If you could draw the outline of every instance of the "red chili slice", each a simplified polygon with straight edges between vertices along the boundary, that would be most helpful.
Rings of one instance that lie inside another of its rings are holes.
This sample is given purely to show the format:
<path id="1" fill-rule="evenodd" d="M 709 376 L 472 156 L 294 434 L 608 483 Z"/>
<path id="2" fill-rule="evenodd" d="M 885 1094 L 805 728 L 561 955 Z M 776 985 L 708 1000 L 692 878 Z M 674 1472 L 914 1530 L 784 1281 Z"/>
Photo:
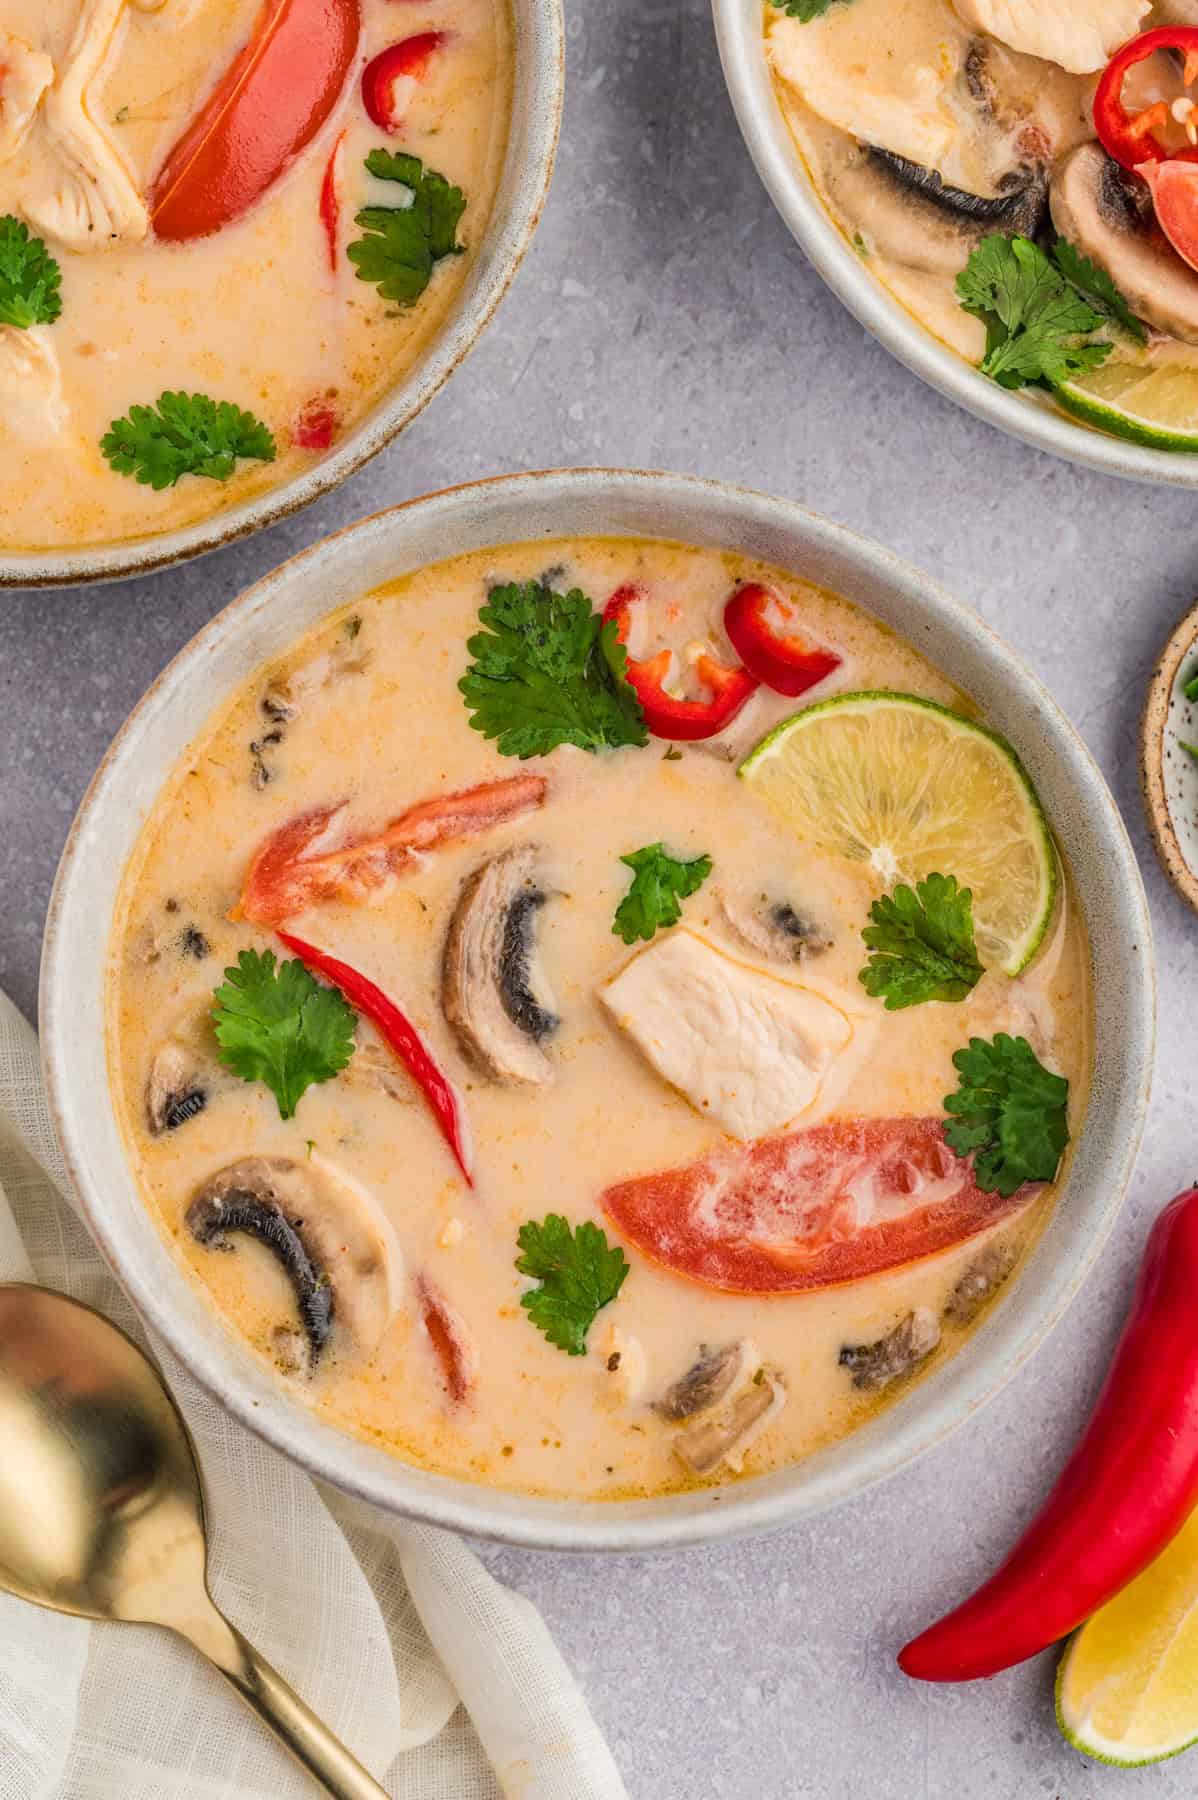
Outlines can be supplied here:
<path id="1" fill-rule="evenodd" d="M 842 659 L 836 653 L 810 645 L 798 631 L 790 628 L 797 615 L 793 605 L 773 590 L 754 582 L 739 587 L 726 604 L 723 623 L 729 640 L 747 669 L 760 681 L 782 695 L 796 698 L 840 667 Z"/>
<path id="2" fill-rule="evenodd" d="M 326 401 L 314 398 L 301 409 L 291 429 L 291 442 L 297 448 L 315 451 L 326 450 L 332 446 L 340 425 L 340 418 L 336 409 Z"/>
<path id="3" fill-rule="evenodd" d="M 321 220 L 325 231 L 329 254 L 330 269 L 335 275 L 338 265 L 340 226 L 340 189 L 346 132 L 342 131 L 337 139 L 327 164 L 322 183 L 319 203 Z"/>
<path id="4" fill-rule="evenodd" d="M 270 836 L 252 860 L 234 916 L 273 925 L 326 901 L 336 900 L 357 905 L 411 865 L 416 854 L 487 830 L 542 805 L 548 785 L 544 778 L 526 774 L 422 802 L 400 815 L 380 834 L 320 851 L 319 840 L 331 827 L 342 805 L 318 807 L 289 821 Z"/>
<path id="5" fill-rule="evenodd" d="M 412 36 L 386 48 L 367 65 L 362 77 L 362 94 L 367 115 L 378 128 L 394 133 L 402 128 L 407 107 L 415 87 L 424 77 L 432 57 L 452 35 L 444 31 L 430 30 Z"/>
<path id="6" fill-rule="evenodd" d="M 713 1288 L 739 1293 L 788 1294 L 857 1280 L 940 1253 L 982 1231 L 1026 1202 L 1032 1190 L 1026 1187 L 1009 1199 L 979 1190 L 969 1162 L 958 1159 L 944 1142 L 942 1120 L 934 1118 L 839 1120 L 742 1146 L 720 1149 L 692 1164 L 626 1181 L 605 1191 L 600 1204 L 622 1237 L 674 1273 Z"/>
<path id="7" fill-rule="evenodd" d="M 1093 108 L 1094 124 L 1103 146 L 1112 157 L 1130 171 L 1147 162 L 1171 159 L 1194 160 L 1198 155 L 1194 148 L 1172 150 L 1156 136 L 1156 130 L 1167 124 L 1170 112 L 1163 100 L 1134 115 L 1124 105 L 1124 84 L 1129 71 L 1159 51 L 1175 50 L 1184 57 L 1183 79 L 1187 87 L 1198 81 L 1198 27 L 1167 26 L 1142 33 L 1122 47 L 1107 66 L 1096 91 Z"/>
<path id="8" fill-rule="evenodd" d="M 456 1405 L 463 1403 L 477 1384 L 478 1368 L 478 1349 L 473 1337 L 461 1316 L 425 1276 L 420 1278 L 418 1288 L 422 1319 L 452 1402 Z"/>
<path id="9" fill-rule="evenodd" d="M 627 659 L 627 676 L 641 703 L 647 728 L 655 736 L 671 740 L 696 741 L 712 737 L 728 726 L 760 685 L 756 677 L 743 667 L 730 667 L 704 651 L 695 661 L 695 674 L 711 694 L 709 699 L 677 698 L 665 689 L 673 661 L 673 652 L 666 648 L 644 660 Z M 615 624 L 619 641 L 626 646 L 632 628 L 634 607 L 647 605 L 647 595 L 635 585 L 625 585 L 612 594 L 604 610 L 604 620 Z"/>
<path id="10" fill-rule="evenodd" d="M 360 0 L 265 0 L 252 35 L 208 100 L 167 156 L 150 194 L 154 230 L 164 240 L 185 241 L 211 234 L 246 212 L 280 177 L 326 123 L 346 83 L 357 52 L 361 27 Z"/>

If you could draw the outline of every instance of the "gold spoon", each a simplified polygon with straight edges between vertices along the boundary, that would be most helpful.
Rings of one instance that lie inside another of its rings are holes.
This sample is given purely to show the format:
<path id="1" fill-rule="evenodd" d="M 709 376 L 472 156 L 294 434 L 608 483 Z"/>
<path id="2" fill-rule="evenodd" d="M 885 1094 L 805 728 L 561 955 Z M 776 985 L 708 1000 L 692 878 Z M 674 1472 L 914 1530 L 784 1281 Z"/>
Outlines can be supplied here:
<path id="1" fill-rule="evenodd" d="M 206 1656 L 299 1762 L 335 1800 L 387 1800 L 384 1790 L 217 1609 L 207 1589 L 205 1515 L 200 1474 L 189 1432 L 157 1370 L 124 1333 L 92 1309 L 51 1290 L 20 1284 L 0 1286 L 0 1588 L 40 1606 L 94 1620 L 151 1623 L 173 1630 Z"/>

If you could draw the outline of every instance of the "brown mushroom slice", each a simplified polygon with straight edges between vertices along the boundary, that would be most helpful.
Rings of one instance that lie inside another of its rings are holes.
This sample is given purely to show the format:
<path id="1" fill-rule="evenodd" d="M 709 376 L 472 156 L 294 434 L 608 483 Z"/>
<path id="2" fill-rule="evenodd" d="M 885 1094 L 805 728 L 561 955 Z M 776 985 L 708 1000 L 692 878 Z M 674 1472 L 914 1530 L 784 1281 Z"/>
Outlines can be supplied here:
<path id="1" fill-rule="evenodd" d="M 468 1061 L 493 1080 L 512 1085 L 544 1086 L 553 1080 L 553 1068 L 540 1045 L 560 1024 L 536 957 L 534 922 L 547 897 L 535 880 L 536 847 L 522 844 L 484 862 L 465 882 L 449 927 L 442 963 L 442 1002 L 445 1015 Z"/>
<path id="2" fill-rule="evenodd" d="M 674 1421 L 691 1419 L 720 1405 L 750 1380 L 761 1366 L 761 1360 L 755 1345 L 750 1339 L 740 1339 L 723 1346 L 700 1344 L 698 1358 L 685 1373 L 669 1387 L 653 1409 L 665 1418 Z"/>
<path id="3" fill-rule="evenodd" d="M 1010 1244 L 993 1243 L 986 1246 L 968 1265 L 951 1291 L 944 1307 L 944 1317 L 957 1325 L 967 1325 L 973 1322 L 991 1298 L 1010 1276 L 1018 1260 L 1016 1249 Z"/>
<path id="4" fill-rule="evenodd" d="M 1133 313 L 1158 329 L 1189 344 L 1198 344 L 1198 275 L 1176 254 L 1157 226 L 1147 185 L 1126 173 L 1093 142 L 1074 151 L 1059 167 L 1051 183 L 1050 204 L 1055 230 L 1110 275 Z"/>
<path id="5" fill-rule="evenodd" d="M 889 1333 L 871 1343 L 843 1346 L 839 1354 L 839 1365 L 851 1372 L 853 1387 L 865 1392 L 879 1392 L 901 1377 L 906 1376 L 935 1350 L 940 1340 L 940 1325 L 935 1315 L 929 1308 L 917 1308 L 906 1314 Z"/>
<path id="6" fill-rule="evenodd" d="M 710 1419 L 704 1419 L 678 1434 L 674 1442 L 675 1452 L 694 1474 L 709 1475 L 723 1463 L 738 1474 L 743 1467 L 744 1456 L 751 1445 L 769 1426 L 785 1404 L 788 1390 L 779 1370 L 760 1368 L 729 1404 Z"/>
<path id="7" fill-rule="evenodd" d="M 792 963 L 805 957 L 818 954 L 831 947 L 832 940 L 820 928 L 785 901 L 774 902 L 762 897 L 757 901 L 751 901 L 722 888 L 718 895 L 720 906 L 729 929 L 747 947 L 772 961 Z"/>
<path id="8" fill-rule="evenodd" d="M 177 1129 L 204 1110 L 210 1095 L 206 1064 L 189 1047 L 176 1039 L 168 1039 L 155 1054 L 147 1081 L 145 1106 L 147 1123 L 151 1135 L 158 1136 Z"/>
<path id="9" fill-rule="evenodd" d="M 283 1157 L 251 1156 L 224 1167 L 200 1186 L 187 1209 L 186 1223 L 196 1241 L 207 1248 L 229 1250 L 231 1237 L 240 1233 L 255 1238 L 274 1254 L 292 1283 L 308 1349 L 309 1368 L 314 1367 L 335 1329 L 363 1358 L 372 1354 L 398 1307 L 402 1257 L 393 1229 L 373 1198 L 352 1176 L 315 1154 L 302 1162 Z"/>

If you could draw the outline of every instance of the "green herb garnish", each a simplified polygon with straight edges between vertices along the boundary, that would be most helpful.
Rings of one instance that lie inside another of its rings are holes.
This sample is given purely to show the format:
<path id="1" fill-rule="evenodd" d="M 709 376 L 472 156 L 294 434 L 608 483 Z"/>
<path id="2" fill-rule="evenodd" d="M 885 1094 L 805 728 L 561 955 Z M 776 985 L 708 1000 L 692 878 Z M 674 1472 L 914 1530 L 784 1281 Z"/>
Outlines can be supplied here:
<path id="1" fill-rule="evenodd" d="M 771 4 L 788 16 L 797 19 L 801 22 L 811 22 L 826 13 L 833 4 L 844 3 L 844 0 L 771 0 Z"/>
<path id="2" fill-rule="evenodd" d="M 0 323 L 23 329 L 56 321 L 61 315 L 61 269 L 41 239 L 30 235 L 27 226 L 11 214 L 0 217 Z"/>
<path id="3" fill-rule="evenodd" d="M 871 924 L 862 930 L 863 941 L 872 954 L 858 977 L 870 996 L 884 999 L 887 1010 L 894 1011 L 928 1001 L 959 1002 L 965 999 L 984 973 L 976 948 L 970 889 L 960 889 L 955 877 L 932 873 L 914 888 L 900 883 L 891 895 L 875 900 L 870 911 Z"/>
<path id="4" fill-rule="evenodd" d="M 533 1324 L 557 1347 L 570 1355 L 585 1355 L 587 1333 L 598 1312 L 616 1297 L 630 1269 L 622 1248 L 609 1246 L 603 1229 L 585 1220 L 572 1232 L 566 1217 L 550 1213 L 541 1224 L 530 1220 L 520 1227 L 517 1240 L 522 1253 L 515 1263 L 516 1270 L 541 1284 L 521 1295 L 521 1303 Z"/>
<path id="5" fill-rule="evenodd" d="M 681 917 L 680 900 L 695 893 L 712 872 L 713 863 L 707 854 L 686 862 L 669 856 L 660 842 L 622 856 L 620 861 L 634 871 L 631 887 L 614 914 L 613 932 L 630 945 L 639 939 L 650 940 L 658 929 L 675 925 Z"/>
<path id="6" fill-rule="evenodd" d="M 943 1133 L 950 1148 L 961 1158 L 974 1154 L 974 1176 L 981 1191 L 1011 1197 L 1024 1183 L 1053 1181 L 1069 1139 L 1067 1119 L 1068 1080 L 1044 1068 L 1025 1039 L 1000 1033 L 990 1041 L 975 1037 L 952 1058 L 961 1080 L 957 1091 L 943 1101 L 950 1116 Z"/>
<path id="7" fill-rule="evenodd" d="M 493 588 L 479 615 L 484 630 L 470 638 L 467 647 L 473 661 L 458 685 L 471 712 L 470 725 L 488 739 L 496 739 L 501 754 L 523 758 L 546 754 L 567 743 L 588 751 L 623 745 L 644 746 L 648 741 L 641 705 L 627 678 L 627 657 L 613 621 L 604 622 L 581 590 L 560 594 L 535 581 Z"/>
<path id="8" fill-rule="evenodd" d="M 1198 747 L 1182 740 L 1178 740 L 1179 746 L 1182 750 L 1186 751 L 1191 758 L 1198 762 Z"/>
<path id="9" fill-rule="evenodd" d="M 370 205 L 357 212 L 356 221 L 366 235 L 347 246 L 347 256 L 355 264 L 359 279 L 377 285 L 383 298 L 406 304 L 416 301 L 428 286 L 435 264 L 445 257 L 461 254 L 464 247 L 457 242 L 457 228 L 466 205 L 464 194 L 441 175 L 425 168 L 419 156 L 377 148 L 366 157 L 366 169 L 376 178 L 400 184 L 412 194 L 412 205 L 397 207 Z"/>
<path id="10" fill-rule="evenodd" d="M 1108 273 L 1080 252 L 1068 239 L 1058 238 L 1050 252 L 1052 260 L 1069 285 L 1095 309 L 1117 325 L 1138 344 L 1147 344 L 1147 332 L 1142 322 L 1134 314 Z"/>
<path id="11" fill-rule="evenodd" d="M 1183 692 L 1187 701 L 1192 702 L 1198 701 L 1198 669 L 1185 682 Z"/>
<path id="12" fill-rule="evenodd" d="M 274 953 L 243 950 L 236 966 L 225 970 L 225 983 L 215 991 L 213 1018 L 222 1063 L 246 1081 L 263 1081 L 275 1095 L 282 1119 L 293 1118 L 300 1097 L 310 1085 L 327 1081 L 346 1067 L 354 1052 L 355 1013 L 338 990 L 318 983 L 298 959 L 276 965 Z"/>
<path id="13" fill-rule="evenodd" d="M 1097 311 L 1036 244 L 1025 238 L 993 234 L 981 240 L 955 283 L 962 308 L 984 322 L 988 339 L 980 370 L 1007 390 L 1034 384 L 1055 386 L 1103 363 L 1114 347 L 1108 342 L 1086 343 L 1084 338 L 1106 322 L 1104 313 Z"/>
<path id="14" fill-rule="evenodd" d="M 217 402 L 204 395 L 165 391 L 154 406 L 133 405 L 126 417 L 114 421 L 99 447 L 115 472 L 134 476 L 138 483 L 159 491 L 173 486 L 186 474 L 222 481 L 232 476 L 239 458 L 273 461 L 277 453 L 274 435 L 260 419 L 230 402 Z"/>

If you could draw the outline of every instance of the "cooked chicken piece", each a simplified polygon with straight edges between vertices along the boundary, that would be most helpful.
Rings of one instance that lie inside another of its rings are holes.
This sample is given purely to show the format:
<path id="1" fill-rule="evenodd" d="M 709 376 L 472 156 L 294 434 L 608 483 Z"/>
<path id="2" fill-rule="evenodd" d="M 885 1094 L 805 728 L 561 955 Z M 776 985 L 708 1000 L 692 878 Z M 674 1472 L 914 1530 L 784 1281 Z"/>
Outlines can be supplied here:
<path id="1" fill-rule="evenodd" d="M 732 958 L 689 930 L 677 929 L 638 955 L 600 994 L 604 1004 L 658 1072 L 698 1110 L 732 1135 L 747 1140 L 781 1128 L 807 1110 L 818 1096 L 832 1062 L 851 1042 L 855 1029 L 846 1014 L 815 991 Z"/>
<path id="2" fill-rule="evenodd" d="M 50 336 L 39 326 L 26 330 L 0 324 L 0 443 L 8 436 L 29 444 L 44 445 L 60 439 L 67 425 L 69 410 L 63 396 L 60 364 Z"/>
<path id="3" fill-rule="evenodd" d="M 1156 225 L 1147 186 L 1124 173 L 1098 144 L 1092 143 L 1075 150 L 1055 173 L 1050 194 L 1052 219 L 1057 231 L 1109 274 L 1135 314 L 1159 330 L 1190 344 L 1198 344 L 1198 274 L 1176 254 Z"/>
<path id="4" fill-rule="evenodd" d="M 93 90 L 101 87 L 128 0 L 85 0 L 70 48 L 43 106 L 48 141 L 55 148 L 54 167 L 47 185 L 22 201 L 25 216 L 37 231 L 76 251 L 102 249 L 119 242 L 138 242 L 149 232 L 147 204 L 123 155 L 95 119 L 99 110 Z"/>
<path id="5" fill-rule="evenodd" d="M 709 1420 L 705 1417 L 677 1435 L 674 1442 L 675 1453 L 695 1474 L 709 1474 L 723 1462 L 737 1474 L 743 1467 L 744 1457 L 752 1442 L 764 1432 L 786 1403 L 787 1391 L 782 1375 L 772 1368 L 760 1368 L 748 1383 L 741 1387 L 729 1406 L 719 1415 Z"/>
<path id="6" fill-rule="evenodd" d="M 9 31 L 0 29 L 0 164 L 10 158 L 23 143 L 44 96 L 55 78 L 52 60 Z"/>
<path id="7" fill-rule="evenodd" d="M 1151 0 L 953 0 L 965 24 L 1000 40 L 1015 50 L 1042 58 L 1078 75 L 1102 70 L 1116 50 L 1137 33 L 1151 8 Z"/>

